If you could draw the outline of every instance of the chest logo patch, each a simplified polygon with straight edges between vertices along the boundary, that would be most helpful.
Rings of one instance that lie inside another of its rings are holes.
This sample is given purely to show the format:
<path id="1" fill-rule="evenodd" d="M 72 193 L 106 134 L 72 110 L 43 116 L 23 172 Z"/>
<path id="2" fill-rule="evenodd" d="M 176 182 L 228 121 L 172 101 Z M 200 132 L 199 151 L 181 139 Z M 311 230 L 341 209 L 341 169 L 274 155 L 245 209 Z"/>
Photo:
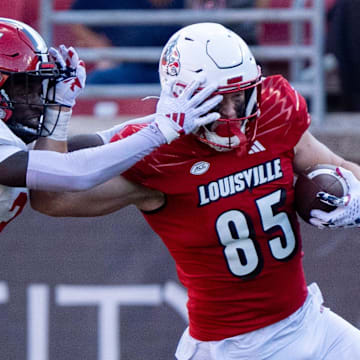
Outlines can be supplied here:
<path id="1" fill-rule="evenodd" d="M 196 175 L 201 175 L 208 171 L 209 167 L 210 167 L 210 163 L 203 161 L 201 161 L 196 163 L 191 167 L 190 172 L 191 174 Z"/>

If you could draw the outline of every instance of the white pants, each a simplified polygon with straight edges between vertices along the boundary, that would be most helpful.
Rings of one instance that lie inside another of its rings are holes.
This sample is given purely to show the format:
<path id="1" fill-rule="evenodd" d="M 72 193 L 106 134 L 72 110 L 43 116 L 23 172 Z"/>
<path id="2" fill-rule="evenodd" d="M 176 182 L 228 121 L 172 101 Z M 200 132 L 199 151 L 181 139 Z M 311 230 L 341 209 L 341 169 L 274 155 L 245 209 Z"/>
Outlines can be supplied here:
<path id="1" fill-rule="evenodd" d="M 317 284 L 313 283 L 308 287 L 309 294 L 303 306 L 290 316 L 276 323 L 261 329 L 248 333 L 218 341 L 200 341 L 191 337 L 187 328 L 181 338 L 175 355 L 178 360 L 308 360 L 360 360 L 360 331 L 343 319 L 328 309 L 322 306 L 323 299 Z"/>

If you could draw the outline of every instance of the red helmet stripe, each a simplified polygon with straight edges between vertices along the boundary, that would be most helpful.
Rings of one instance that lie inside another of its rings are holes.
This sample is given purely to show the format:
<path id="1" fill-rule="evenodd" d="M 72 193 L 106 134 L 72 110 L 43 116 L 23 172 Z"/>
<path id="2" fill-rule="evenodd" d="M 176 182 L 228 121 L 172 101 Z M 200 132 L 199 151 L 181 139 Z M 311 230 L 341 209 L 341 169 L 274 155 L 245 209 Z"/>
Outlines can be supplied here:
<path id="1" fill-rule="evenodd" d="M 239 83 L 243 81 L 243 77 L 241 76 L 237 76 L 239 77 L 235 77 L 227 80 L 227 84 L 230 84 Z"/>
<path id="2" fill-rule="evenodd" d="M 51 63 L 42 63 L 41 65 L 40 63 L 40 68 L 43 69 L 55 68 L 55 64 Z"/>

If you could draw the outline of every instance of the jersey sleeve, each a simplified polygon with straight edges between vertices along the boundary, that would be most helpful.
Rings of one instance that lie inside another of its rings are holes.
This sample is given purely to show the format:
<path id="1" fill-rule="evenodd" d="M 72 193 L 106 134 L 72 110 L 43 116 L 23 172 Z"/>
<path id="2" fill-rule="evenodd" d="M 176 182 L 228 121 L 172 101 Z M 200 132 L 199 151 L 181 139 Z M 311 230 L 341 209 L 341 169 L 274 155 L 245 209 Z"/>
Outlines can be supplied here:
<path id="1" fill-rule="evenodd" d="M 295 147 L 303 134 L 309 128 L 311 120 L 304 97 L 293 88 L 286 79 L 279 75 L 264 79 L 261 101 L 261 115 L 258 121 L 258 125 L 257 138 L 263 143 L 267 143 L 274 153 L 279 153 L 290 150 Z"/>
<path id="2" fill-rule="evenodd" d="M 308 111 L 307 105 L 306 101 L 302 95 L 298 93 L 295 89 L 291 87 L 289 83 L 286 84 L 290 87 L 289 92 L 292 92 L 292 97 L 294 97 L 294 108 L 293 113 L 294 119 L 290 125 L 290 130 L 292 133 L 291 139 L 294 147 L 299 141 L 301 137 L 304 133 L 309 127 L 311 122 L 311 117 Z"/>

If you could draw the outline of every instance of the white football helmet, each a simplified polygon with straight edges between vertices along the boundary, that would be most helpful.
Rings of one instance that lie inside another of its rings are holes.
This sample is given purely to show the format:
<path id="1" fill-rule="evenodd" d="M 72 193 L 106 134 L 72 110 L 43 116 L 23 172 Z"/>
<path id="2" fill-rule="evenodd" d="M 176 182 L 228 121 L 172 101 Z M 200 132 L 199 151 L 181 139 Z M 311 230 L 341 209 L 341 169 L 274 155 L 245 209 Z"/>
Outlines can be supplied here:
<path id="1" fill-rule="evenodd" d="M 241 105 L 237 106 L 235 118 L 221 118 L 214 123 L 200 128 L 195 135 L 203 142 L 221 152 L 235 148 L 246 149 L 256 133 L 256 119 L 259 114 L 259 106 L 261 87 L 261 71 L 247 45 L 242 38 L 232 31 L 217 23 L 199 23 L 184 27 L 173 35 L 168 41 L 163 50 L 160 58 L 159 67 L 160 81 L 162 86 L 175 78 L 176 80 L 173 90 L 174 96 L 178 95 L 186 85 L 195 80 L 200 80 L 203 87 L 214 82 L 218 82 L 218 90 L 213 94 L 241 93 Z M 220 106 L 213 111 L 219 111 Z"/>

